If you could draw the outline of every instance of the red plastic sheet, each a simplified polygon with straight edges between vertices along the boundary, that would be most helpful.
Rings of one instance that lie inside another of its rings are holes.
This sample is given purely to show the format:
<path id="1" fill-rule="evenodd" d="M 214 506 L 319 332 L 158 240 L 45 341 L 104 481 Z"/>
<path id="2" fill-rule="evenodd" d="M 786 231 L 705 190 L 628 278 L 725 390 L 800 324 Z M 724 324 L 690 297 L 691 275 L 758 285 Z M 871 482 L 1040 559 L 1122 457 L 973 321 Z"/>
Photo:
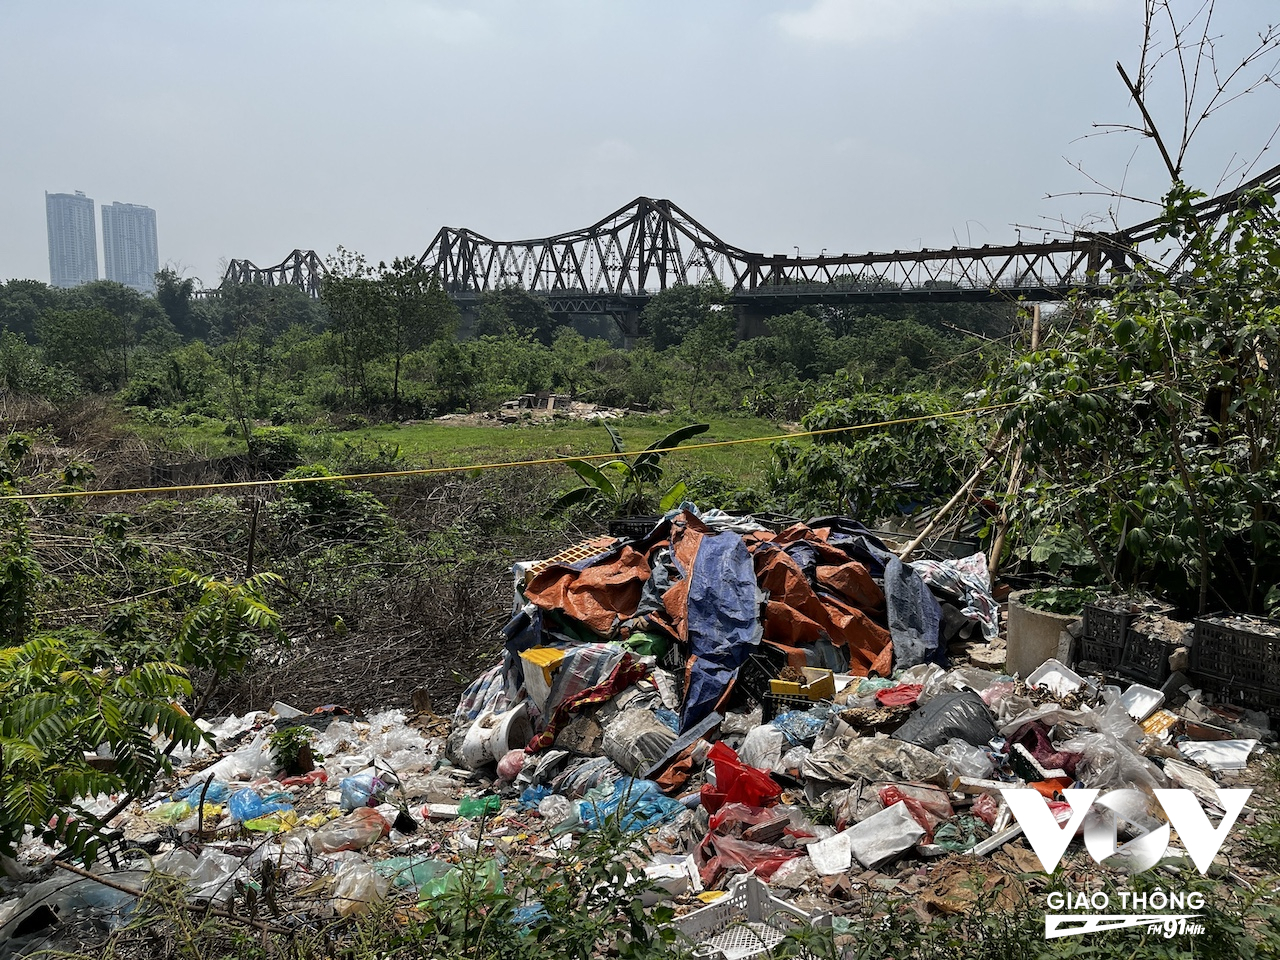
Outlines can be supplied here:
<path id="1" fill-rule="evenodd" d="M 781 795 L 781 787 L 765 772 L 741 763 L 736 752 L 720 741 L 710 748 L 707 757 L 715 764 L 716 786 L 705 785 L 702 789 L 702 801 L 709 813 L 714 813 L 726 804 L 738 803 L 753 807 L 767 807 L 776 804 Z"/>
<path id="2" fill-rule="evenodd" d="M 924 686 L 920 684 L 900 684 L 894 687 L 887 688 L 876 691 L 875 698 L 882 706 L 901 706 L 914 704 L 918 699 Z"/>

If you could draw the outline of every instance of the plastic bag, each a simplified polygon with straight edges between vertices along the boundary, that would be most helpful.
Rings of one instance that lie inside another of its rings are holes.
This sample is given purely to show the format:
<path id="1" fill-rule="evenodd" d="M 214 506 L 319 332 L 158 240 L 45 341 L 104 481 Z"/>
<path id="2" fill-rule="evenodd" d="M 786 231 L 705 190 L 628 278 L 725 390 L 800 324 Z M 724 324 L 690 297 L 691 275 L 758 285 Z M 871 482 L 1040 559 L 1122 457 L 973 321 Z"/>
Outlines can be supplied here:
<path id="1" fill-rule="evenodd" d="M 606 799 L 585 798 L 578 804 L 578 815 L 581 823 L 588 828 L 597 828 L 609 817 L 616 816 L 621 829 L 632 831 L 642 830 L 659 823 L 673 819 L 685 811 L 683 804 L 663 794 L 656 783 L 624 777 L 615 782 L 611 795 Z"/>
<path id="2" fill-rule="evenodd" d="M 498 761 L 497 768 L 498 778 L 503 781 L 510 782 L 515 780 L 523 768 L 527 755 L 523 749 L 510 750 Z"/>
<path id="3" fill-rule="evenodd" d="M 665 756 L 678 735 L 648 709 L 630 709 L 622 711 L 605 725 L 602 748 L 605 755 L 612 760 L 626 773 L 637 775 Z"/>
<path id="4" fill-rule="evenodd" d="M 993 794 L 982 794 L 972 803 L 971 812 L 990 827 L 994 825 L 999 813 L 1000 803 Z"/>
<path id="5" fill-rule="evenodd" d="M 572 803 L 568 798 L 557 794 L 553 794 L 542 799 L 537 808 L 539 815 L 549 822 L 554 825 L 561 823 L 570 814 Z"/>
<path id="6" fill-rule="evenodd" d="M 875 693 L 875 699 L 880 705 L 888 707 L 910 705 L 915 703 L 919 699 L 924 686 L 920 684 L 900 684 L 896 686 L 880 690 Z"/>
<path id="7" fill-rule="evenodd" d="M 750 766 L 767 771 L 779 769 L 782 753 L 787 739 L 781 729 L 770 723 L 754 727 L 746 736 L 739 751 L 740 760 Z"/>
<path id="8" fill-rule="evenodd" d="M 799 777 L 799 772 L 805 760 L 812 751 L 806 746 L 797 746 L 790 750 L 781 757 L 778 766 L 774 769 L 778 772 L 795 777 Z"/>
<path id="9" fill-rule="evenodd" d="M 390 832 L 390 824 L 374 809 L 366 807 L 356 810 L 344 817 L 330 822 L 319 828 L 311 838 L 312 848 L 318 851 L 329 853 L 345 850 L 357 850 L 366 847 Z"/>
<path id="10" fill-rule="evenodd" d="M 365 912 L 372 906 L 383 901 L 391 885 L 391 880 L 378 874 L 369 864 L 348 861 L 339 864 L 336 872 L 332 900 L 336 914 L 345 917 Z"/>
<path id="11" fill-rule="evenodd" d="M 502 803 L 501 796 L 491 795 L 482 798 L 472 797 L 465 797 L 460 801 L 458 813 L 460 817 L 467 819 L 482 817 L 498 812 L 501 808 Z"/>
<path id="12" fill-rule="evenodd" d="M 602 785 L 610 785 L 618 779 L 620 772 L 616 764 L 607 757 L 596 757 L 569 768 L 554 779 L 551 784 L 554 792 L 573 799 L 583 797 L 590 789 Z"/>
<path id="13" fill-rule="evenodd" d="M 1059 746 L 1064 751 L 1078 752 L 1082 755 L 1076 766 L 1075 776 L 1087 787 L 1103 789 L 1135 787 L 1149 792 L 1153 789 L 1168 787 L 1169 781 L 1165 774 L 1149 760 L 1135 753 L 1121 741 L 1106 733 L 1082 733 Z"/>
<path id="14" fill-rule="evenodd" d="M 997 680 L 981 691 L 980 695 L 982 699 L 989 707 L 994 708 L 1013 693 L 1017 685 L 1012 681 Z"/>
<path id="15" fill-rule="evenodd" d="M 716 832 L 723 826 L 733 824 L 743 824 L 749 827 L 773 819 L 779 812 L 772 808 L 755 807 L 740 803 L 727 803 L 709 817 L 709 831 Z"/>
<path id="16" fill-rule="evenodd" d="M 962 777 L 980 779 L 989 778 L 994 768 L 990 757 L 980 748 L 957 738 L 953 738 L 932 751 L 945 762 L 949 773 L 954 777 Z"/>
<path id="17" fill-rule="evenodd" d="M 454 867 L 446 862 L 428 858 L 404 856 L 398 856 L 374 863 L 374 869 L 380 876 L 389 878 L 397 888 L 411 886 L 420 887 L 427 882 L 446 873 Z"/>
<path id="18" fill-rule="evenodd" d="M 817 735 L 824 727 L 828 717 L 828 712 L 824 707 L 813 710 L 803 711 L 789 711 L 779 715 L 771 721 L 771 725 L 783 733 L 789 746 L 793 747 L 812 743 Z"/>
<path id="19" fill-rule="evenodd" d="M 471 891 L 473 895 L 483 892 L 493 893 L 502 891 L 503 885 L 503 878 L 497 863 L 492 860 L 485 860 L 478 864 L 469 862 L 454 868 L 424 883 L 419 892 L 420 901 L 426 901 L 449 894 L 459 894 L 465 888 Z"/>
<path id="20" fill-rule="evenodd" d="M 978 694 L 966 691 L 936 697 L 920 708 L 893 734 L 894 738 L 932 750 L 954 737 L 974 745 L 986 743 L 998 734 L 989 709 Z"/>
<path id="21" fill-rule="evenodd" d="M 291 803 L 267 802 L 253 788 L 244 788 L 230 795 L 228 802 L 228 812 L 234 820 L 242 822 L 255 820 L 275 812 L 292 810 Z"/>
<path id="22" fill-rule="evenodd" d="M 176 801 L 183 800 L 190 800 L 192 806 L 202 800 L 207 803 L 220 804 L 226 801 L 231 793 L 228 783 L 217 781 L 209 782 L 206 790 L 206 783 L 202 781 L 197 781 L 172 793 L 172 799 Z"/>
<path id="23" fill-rule="evenodd" d="M 716 783 L 714 787 L 709 784 L 704 785 L 701 791 L 702 802 L 709 812 L 714 812 L 726 803 L 744 803 L 751 806 L 770 806 L 776 803 L 781 794 L 781 787 L 763 771 L 742 764 L 734 751 L 722 742 L 717 742 L 709 750 L 707 756 L 714 764 Z"/>
<path id="24" fill-rule="evenodd" d="M 378 777 L 372 773 L 363 773 L 342 779 L 340 783 L 341 809 L 345 812 L 350 812 L 358 808 L 376 805 L 386 793 L 386 784 Z"/>
<path id="25" fill-rule="evenodd" d="M 934 831 L 940 823 L 954 816 L 954 812 L 946 795 L 941 789 L 925 785 L 901 784 L 889 784 L 878 787 L 878 795 L 882 804 L 887 808 L 898 802 L 905 803 L 913 818 L 925 831 L 924 842 L 930 842 Z"/>
<path id="26" fill-rule="evenodd" d="M 962 815 L 937 827 L 932 841 L 947 850 L 955 852 L 963 852 L 972 849 L 979 842 L 979 834 L 983 832 L 979 825 L 980 821 L 973 816 Z"/>
<path id="27" fill-rule="evenodd" d="M 803 850 L 782 848 L 770 845 L 752 842 L 729 836 L 711 834 L 699 852 L 701 855 L 708 844 L 715 854 L 700 867 L 701 880 L 705 886 L 713 886 L 720 873 L 732 865 L 744 872 L 754 871 L 759 878 L 766 881 L 783 865 L 796 858 L 805 855 Z"/>

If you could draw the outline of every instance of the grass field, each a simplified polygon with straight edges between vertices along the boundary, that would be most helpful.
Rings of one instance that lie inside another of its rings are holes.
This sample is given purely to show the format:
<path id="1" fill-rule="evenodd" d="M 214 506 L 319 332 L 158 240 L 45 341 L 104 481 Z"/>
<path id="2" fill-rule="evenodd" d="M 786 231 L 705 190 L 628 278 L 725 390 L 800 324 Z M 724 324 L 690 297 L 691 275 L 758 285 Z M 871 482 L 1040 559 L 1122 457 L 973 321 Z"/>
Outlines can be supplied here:
<path id="1" fill-rule="evenodd" d="M 402 468 L 460 466 L 609 453 L 610 437 L 601 423 L 552 419 L 508 425 L 472 423 L 452 420 L 381 424 L 347 430 L 299 426 L 292 431 L 305 438 L 304 457 L 337 466 L 367 462 Z M 770 443 L 760 442 L 676 452 L 667 456 L 666 471 L 672 479 L 702 472 L 722 476 L 741 487 L 761 484 L 770 461 Z M 136 431 L 150 442 L 194 459 L 244 453 L 244 443 L 238 435 L 227 435 L 223 422 L 186 418 L 178 425 L 136 424 Z M 637 416 L 609 422 L 629 452 L 637 452 L 690 421 L 673 417 Z M 709 418 L 710 430 L 685 444 L 777 436 L 787 431 L 770 421 L 749 417 Z M 577 484 L 576 477 L 566 470 L 566 486 Z"/>

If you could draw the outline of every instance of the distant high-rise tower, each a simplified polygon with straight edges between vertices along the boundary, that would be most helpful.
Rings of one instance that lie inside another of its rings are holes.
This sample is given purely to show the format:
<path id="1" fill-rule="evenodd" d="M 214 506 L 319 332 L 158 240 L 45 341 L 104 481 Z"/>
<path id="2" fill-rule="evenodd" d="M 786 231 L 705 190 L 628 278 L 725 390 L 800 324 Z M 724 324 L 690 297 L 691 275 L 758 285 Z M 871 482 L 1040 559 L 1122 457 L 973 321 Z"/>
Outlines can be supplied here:
<path id="1" fill-rule="evenodd" d="M 144 293 L 155 292 L 155 274 L 159 270 L 155 210 L 142 205 L 114 202 L 109 206 L 105 205 L 101 208 L 102 218 L 104 257 L 106 278 L 123 284 Z"/>
<path id="2" fill-rule="evenodd" d="M 98 279 L 94 201 L 79 190 L 72 194 L 45 194 L 51 283 L 54 287 L 71 287 Z"/>

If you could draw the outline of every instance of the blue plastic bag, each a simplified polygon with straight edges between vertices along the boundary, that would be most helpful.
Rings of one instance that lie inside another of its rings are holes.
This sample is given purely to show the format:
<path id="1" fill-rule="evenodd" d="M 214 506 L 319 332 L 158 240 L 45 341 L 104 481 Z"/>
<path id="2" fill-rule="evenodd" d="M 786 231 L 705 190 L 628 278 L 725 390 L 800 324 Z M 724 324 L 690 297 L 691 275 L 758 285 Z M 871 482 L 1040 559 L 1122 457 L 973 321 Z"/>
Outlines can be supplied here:
<path id="1" fill-rule="evenodd" d="M 228 801 L 229 814 L 234 820 L 242 822 L 251 821 L 275 812 L 291 810 L 293 806 L 289 803 L 271 802 L 265 801 L 253 788 L 244 788 L 231 795 Z"/>
<path id="2" fill-rule="evenodd" d="M 810 711 L 790 711 L 779 715 L 771 721 L 773 726 L 782 731 L 791 747 L 811 744 L 826 723 L 827 711 L 822 708 Z"/>
<path id="3" fill-rule="evenodd" d="M 220 781 L 209 782 L 207 792 L 203 782 L 197 782 L 175 791 L 171 794 L 172 800 L 189 800 L 194 804 L 200 802 L 202 791 L 204 792 L 204 802 L 209 803 L 222 803 L 226 801 L 231 791 L 228 783 Z"/>
<path id="4" fill-rule="evenodd" d="M 609 817 L 616 815 L 620 826 L 628 831 L 637 831 L 673 819 L 686 809 L 682 803 L 666 796 L 655 782 L 624 777 L 616 781 L 610 794 L 603 797 L 603 790 L 580 801 L 578 807 L 579 819 L 582 825 L 589 828 L 597 828 Z"/>
<path id="5" fill-rule="evenodd" d="M 345 812 L 351 812 L 359 808 L 377 804 L 385 792 L 387 786 L 379 778 L 369 772 L 342 779 L 340 783 L 341 801 L 341 809 Z"/>

